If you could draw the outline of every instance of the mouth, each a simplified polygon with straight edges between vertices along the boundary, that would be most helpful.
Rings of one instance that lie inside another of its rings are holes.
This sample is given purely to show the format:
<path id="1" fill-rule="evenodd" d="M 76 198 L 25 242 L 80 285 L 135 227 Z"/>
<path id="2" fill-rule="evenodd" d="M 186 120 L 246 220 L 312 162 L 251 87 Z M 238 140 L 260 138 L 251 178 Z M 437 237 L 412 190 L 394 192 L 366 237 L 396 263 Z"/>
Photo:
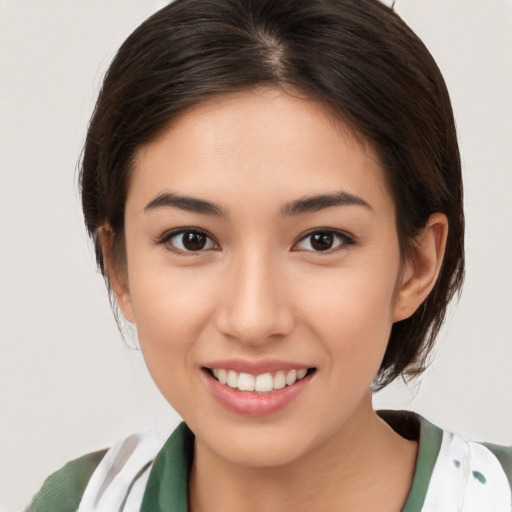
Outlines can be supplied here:
<path id="1" fill-rule="evenodd" d="M 315 372 L 316 368 L 301 368 L 285 370 L 280 370 L 273 372 L 267 372 L 254 375 L 250 373 L 240 372 L 231 369 L 219 368 L 204 368 L 205 371 L 214 379 L 222 385 L 235 390 L 257 394 L 269 394 L 293 385 Z"/>
<path id="2" fill-rule="evenodd" d="M 204 382 L 207 388 L 216 401 L 229 411 L 240 415 L 252 417 L 261 417 L 276 414 L 286 410 L 304 393 L 306 389 L 311 387 L 317 368 L 295 363 L 270 359 L 251 361 L 233 358 L 228 360 L 212 362 L 201 367 Z"/>

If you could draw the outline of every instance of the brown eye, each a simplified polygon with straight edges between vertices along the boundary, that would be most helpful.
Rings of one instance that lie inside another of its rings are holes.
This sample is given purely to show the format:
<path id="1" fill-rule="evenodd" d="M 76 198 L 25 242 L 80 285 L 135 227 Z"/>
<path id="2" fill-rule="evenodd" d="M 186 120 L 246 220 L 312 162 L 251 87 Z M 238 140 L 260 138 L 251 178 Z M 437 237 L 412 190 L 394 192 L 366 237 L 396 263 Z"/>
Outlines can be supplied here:
<path id="1" fill-rule="evenodd" d="M 191 251 L 197 251 L 205 248 L 208 238 L 204 233 L 194 231 L 189 231 L 182 234 L 182 243 L 185 249 Z"/>
<path id="2" fill-rule="evenodd" d="M 317 251 L 325 251 L 331 249 L 335 240 L 333 233 L 325 232 L 319 232 L 311 235 L 311 239 L 310 243 L 312 248 Z"/>
<path id="3" fill-rule="evenodd" d="M 318 231 L 310 232 L 299 241 L 294 248 L 294 250 L 299 250 L 317 252 L 321 252 L 334 251 L 345 246 L 353 245 L 354 241 L 348 236 L 341 232 L 333 230 L 320 230 Z"/>
<path id="4" fill-rule="evenodd" d="M 219 248 L 217 244 L 206 232 L 196 229 L 182 229 L 167 234 L 158 240 L 158 243 L 165 245 L 170 250 L 174 252 L 181 253 L 201 252 L 206 250 Z"/>

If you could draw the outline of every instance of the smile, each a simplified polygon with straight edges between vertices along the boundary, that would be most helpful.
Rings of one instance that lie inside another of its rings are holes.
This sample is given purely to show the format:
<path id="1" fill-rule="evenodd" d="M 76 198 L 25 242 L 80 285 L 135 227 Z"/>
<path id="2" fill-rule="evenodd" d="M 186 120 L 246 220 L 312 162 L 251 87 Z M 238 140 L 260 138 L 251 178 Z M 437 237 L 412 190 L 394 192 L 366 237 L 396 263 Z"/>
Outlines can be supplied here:
<path id="1" fill-rule="evenodd" d="M 285 408 L 299 397 L 309 385 L 317 371 L 316 367 L 306 368 L 299 366 L 295 367 L 291 364 L 274 361 L 263 361 L 256 363 L 239 362 L 231 360 L 227 363 L 218 363 L 202 367 L 204 379 L 207 388 L 216 400 L 228 410 L 237 414 L 246 416 L 259 417 L 277 413 Z"/>
<path id="2" fill-rule="evenodd" d="M 281 370 L 274 373 L 267 372 L 256 375 L 243 372 L 239 373 L 233 370 L 228 370 L 221 368 L 212 368 L 211 372 L 217 381 L 226 386 L 241 391 L 260 393 L 269 393 L 276 390 L 279 390 L 292 385 L 306 376 L 309 371 L 305 368 L 288 370 L 288 371 Z"/>

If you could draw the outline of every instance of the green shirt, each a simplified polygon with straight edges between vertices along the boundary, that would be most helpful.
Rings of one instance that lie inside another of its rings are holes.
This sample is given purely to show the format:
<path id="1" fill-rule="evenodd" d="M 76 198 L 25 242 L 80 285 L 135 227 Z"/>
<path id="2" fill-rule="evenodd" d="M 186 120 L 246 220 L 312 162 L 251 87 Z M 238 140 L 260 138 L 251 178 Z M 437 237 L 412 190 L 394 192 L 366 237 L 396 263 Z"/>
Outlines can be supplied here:
<path id="1" fill-rule="evenodd" d="M 510 489 L 512 485 L 512 449 L 493 445 L 482 445 L 466 441 L 433 425 L 423 418 L 411 412 L 380 411 L 379 415 L 403 437 L 419 441 L 417 460 L 412 485 L 402 512 L 428 512 L 439 509 L 440 503 L 444 512 L 472 510 L 496 512 L 510 512 L 510 505 L 501 503 L 510 503 Z M 158 453 L 151 467 L 140 508 L 141 512 L 188 512 L 188 477 L 193 459 L 194 435 L 183 422 L 172 434 Z M 105 455 L 106 450 L 84 456 L 69 463 L 46 480 L 41 490 L 35 497 L 27 512 L 75 512 L 78 508 L 84 492 L 93 473 Z M 500 495 L 508 493 L 508 497 Z"/>

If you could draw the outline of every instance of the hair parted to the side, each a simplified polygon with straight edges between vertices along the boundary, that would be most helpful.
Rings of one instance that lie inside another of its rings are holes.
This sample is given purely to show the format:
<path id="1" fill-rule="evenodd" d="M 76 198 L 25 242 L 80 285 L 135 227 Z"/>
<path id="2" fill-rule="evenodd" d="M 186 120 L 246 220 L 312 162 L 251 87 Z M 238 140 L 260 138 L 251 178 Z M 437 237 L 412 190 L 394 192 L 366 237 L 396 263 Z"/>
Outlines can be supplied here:
<path id="1" fill-rule="evenodd" d="M 263 86 L 280 87 L 324 104 L 348 127 L 371 145 L 385 170 L 396 205 L 398 234 L 403 258 L 410 257 L 414 238 L 426 224 L 431 213 L 440 212 L 448 216 L 449 228 L 445 257 L 437 283 L 427 299 L 411 317 L 394 324 L 384 359 L 375 383 L 376 388 L 383 387 L 399 376 L 411 377 L 421 373 L 444 318 L 448 301 L 461 289 L 464 272 L 464 226 L 460 161 L 455 126 L 449 97 L 442 75 L 427 49 L 396 13 L 376 0 L 177 0 L 152 16 L 130 35 L 118 52 L 107 73 L 91 120 L 83 153 L 80 181 L 86 226 L 95 243 L 98 264 L 110 289 L 99 233 L 107 226 L 112 233 L 112 253 L 121 262 L 124 245 L 124 210 L 134 155 L 139 148 L 152 140 L 180 113 L 192 105 L 213 96 Z"/>

